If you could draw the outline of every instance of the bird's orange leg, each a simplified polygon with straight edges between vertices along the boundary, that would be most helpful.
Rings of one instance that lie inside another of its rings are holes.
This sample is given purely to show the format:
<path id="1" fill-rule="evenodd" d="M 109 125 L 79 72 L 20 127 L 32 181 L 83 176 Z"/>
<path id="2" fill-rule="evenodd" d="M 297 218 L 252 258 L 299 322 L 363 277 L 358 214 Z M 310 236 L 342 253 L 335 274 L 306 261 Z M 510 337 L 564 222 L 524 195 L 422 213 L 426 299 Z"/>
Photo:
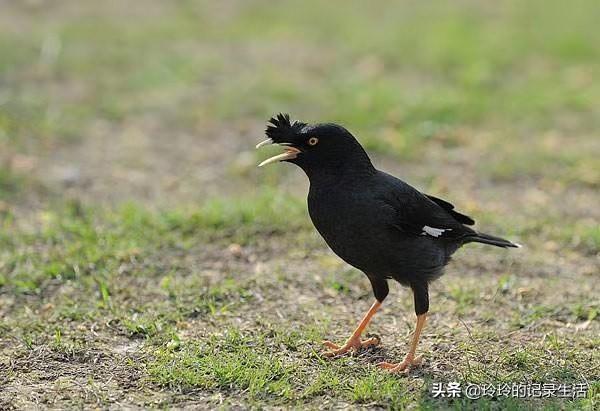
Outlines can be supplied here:
<path id="1" fill-rule="evenodd" d="M 362 341 L 361 338 L 362 333 L 369 323 L 374 315 L 381 306 L 381 302 L 376 300 L 365 315 L 351 336 L 342 347 L 330 341 L 324 341 L 323 344 L 331 350 L 325 353 L 326 356 L 331 357 L 337 356 L 345 353 L 349 351 L 355 352 L 359 350 L 360 348 L 378 345 L 380 342 L 379 338 L 375 337 L 368 338 L 367 340 Z"/>
<path id="2" fill-rule="evenodd" d="M 426 320 L 426 313 L 417 316 L 417 321 L 415 330 L 409 351 L 401 363 L 396 363 L 382 362 L 376 365 L 382 368 L 389 370 L 391 372 L 401 372 L 408 371 L 409 368 L 414 365 L 419 365 L 422 361 L 422 355 L 415 358 L 415 354 L 421 332 L 425 324 Z"/>

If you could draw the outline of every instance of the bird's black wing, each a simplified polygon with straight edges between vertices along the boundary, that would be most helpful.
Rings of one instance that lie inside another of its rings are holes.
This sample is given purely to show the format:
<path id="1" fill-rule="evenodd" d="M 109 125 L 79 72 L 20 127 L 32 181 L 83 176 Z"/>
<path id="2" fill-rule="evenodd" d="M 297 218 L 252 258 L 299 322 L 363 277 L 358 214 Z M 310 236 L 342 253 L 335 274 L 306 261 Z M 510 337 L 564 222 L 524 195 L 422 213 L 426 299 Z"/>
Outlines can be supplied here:
<path id="1" fill-rule="evenodd" d="M 433 201 L 445 210 L 455 219 L 459 222 L 463 224 L 470 225 L 474 225 L 475 221 L 470 217 L 464 214 L 460 213 L 454 209 L 454 205 L 442 199 L 435 197 L 431 195 L 426 195 L 429 199 Z"/>
<path id="2" fill-rule="evenodd" d="M 388 209 L 392 211 L 392 218 L 391 222 L 394 227 L 404 232 L 416 235 L 423 235 L 441 239 L 460 239 L 475 234 L 472 229 L 464 225 L 463 221 L 470 224 L 474 223 L 473 219 L 453 211 L 453 205 L 442 200 L 425 195 L 406 183 L 385 173 L 381 173 L 383 183 L 380 193 L 380 197 Z"/>

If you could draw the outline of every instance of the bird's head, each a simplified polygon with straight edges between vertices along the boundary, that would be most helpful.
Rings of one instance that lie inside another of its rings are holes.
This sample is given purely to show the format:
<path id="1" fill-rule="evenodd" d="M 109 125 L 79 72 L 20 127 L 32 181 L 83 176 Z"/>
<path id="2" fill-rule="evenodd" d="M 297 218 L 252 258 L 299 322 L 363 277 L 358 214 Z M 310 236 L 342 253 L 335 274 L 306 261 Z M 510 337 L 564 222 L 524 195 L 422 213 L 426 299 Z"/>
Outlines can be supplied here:
<path id="1" fill-rule="evenodd" d="M 281 113 L 270 119 L 266 131 L 267 139 L 255 146 L 259 148 L 266 145 L 277 144 L 284 147 L 284 153 L 272 157 L 260 163 L 259 167 L 276 162 L 283 161 L 294 163 L 303 169 L 310 177 L 316 173 L 328 171 L 333 172 L 352 169 L 357 170 L 364 168 L 372 169 L 373 167 L 365 151 L 351 133 L 343 127 L 338 125 L 329 123 L 312 125 L 297 121 L 290 121 L 289 115 Z"/>

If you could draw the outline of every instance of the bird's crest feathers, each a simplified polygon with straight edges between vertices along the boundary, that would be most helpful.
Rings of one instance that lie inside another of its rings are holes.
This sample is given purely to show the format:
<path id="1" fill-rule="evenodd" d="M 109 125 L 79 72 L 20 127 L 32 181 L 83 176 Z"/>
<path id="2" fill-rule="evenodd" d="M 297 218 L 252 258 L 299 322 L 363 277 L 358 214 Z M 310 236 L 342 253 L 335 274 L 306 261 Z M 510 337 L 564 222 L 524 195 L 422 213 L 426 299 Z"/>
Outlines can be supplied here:
<path id="1" fill-rule="evenodd" d="M 306 125 L 306 123 L 295 121 L 290 121 L 290 116 L 286 113 L 279 113 L 278 115 L 270 118 L 268 122 L 269 123 L 266 129 L 266 135 L 277 143 L 282 142 L 290 137 L 299 133 Z"/>

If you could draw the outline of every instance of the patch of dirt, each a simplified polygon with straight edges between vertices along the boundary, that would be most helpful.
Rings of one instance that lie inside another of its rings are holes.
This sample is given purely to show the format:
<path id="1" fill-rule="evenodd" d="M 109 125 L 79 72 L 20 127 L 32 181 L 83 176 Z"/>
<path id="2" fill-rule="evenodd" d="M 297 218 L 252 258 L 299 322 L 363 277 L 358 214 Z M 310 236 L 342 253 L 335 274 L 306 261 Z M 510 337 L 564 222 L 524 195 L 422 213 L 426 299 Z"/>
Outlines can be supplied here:
<path id="1" fill-rule="evenodd" d="M 252 186 L 240 185 L 240 178 L 237 172 L 253 174 L 255 163 L 252 141 L 247 137 L 245 129 L 219 130 L 204 129 L 193 135 L 180 131 L 164 130 L 152 118 L 142 118 L 117 126 L 104 123 L 94 124 L 86 138 L 79 142 L 57 146 L 32 158 L 32 172 L 51 192 L 93 204 L 116 204 L 128 201 L 137 201 L 154 206 L 173 206 L 204 201 L 211 196 L 236 193 L 240 194 L 254 190 Z M 42 203 L 45 198 L 39 198 L 37 202 Z"/>

